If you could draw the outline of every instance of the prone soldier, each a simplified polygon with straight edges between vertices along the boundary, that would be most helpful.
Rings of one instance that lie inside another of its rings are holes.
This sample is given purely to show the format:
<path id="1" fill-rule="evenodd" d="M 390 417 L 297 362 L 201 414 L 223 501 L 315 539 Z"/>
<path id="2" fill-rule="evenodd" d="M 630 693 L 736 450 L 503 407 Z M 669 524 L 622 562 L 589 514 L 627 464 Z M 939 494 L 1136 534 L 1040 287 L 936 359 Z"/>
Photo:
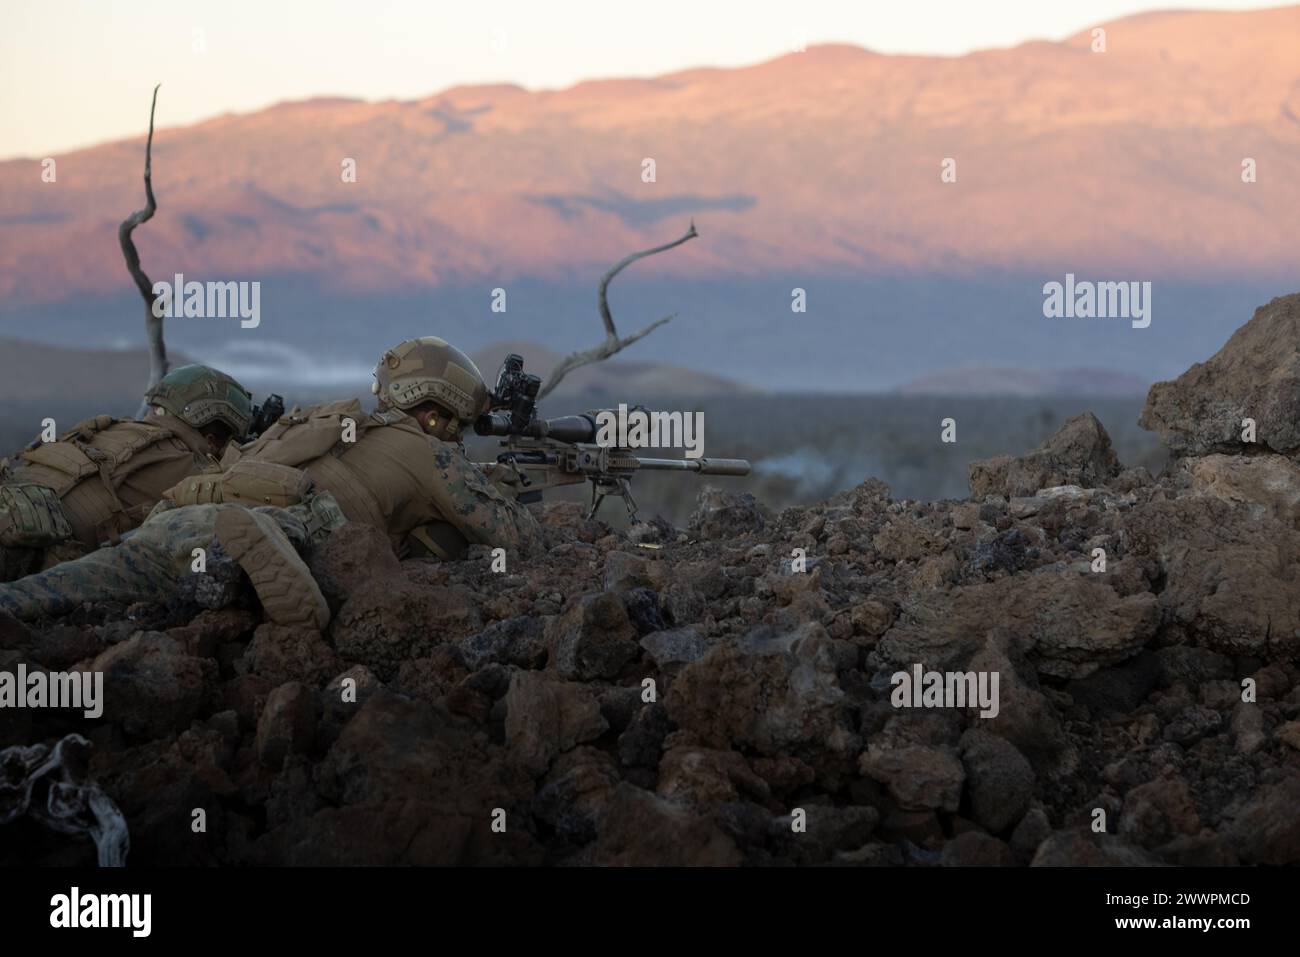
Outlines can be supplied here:
<path id="1" fill-rule="evenodd" d="M 14 461 L 0 459 L 0 582 L 11 580 L 85 554 L 137 527 L 169 488 L 189 475 L 220 470 L 219 460 L 229 443 L 245 439 L 253 411 L 250 394 L 233 378 L 207 366 L 193 364 L 174 369 L 146 394 L 149 413 L 140 421 L 102 415 L 79 423 L 52 442 L 33 441 Z"/>
<path id="2" fill-rule="evenodd" d="M 356 399 L 328 403 L 285 415 L 252 444 L 227 449 L 224 473 L 190 477 L 170 489 L 146 521 L 121 544 L 0 588 L 0 609 L 22 619 L 65 613 L 85 601 L 164 601 L 175 597 L 190 569 L 196 547 L 231 557 L 248 576 L 270 621 L 324 627 L 330 612 L 301 555 L 345 521 L 365 522 L 386 533 L 400 557 L 458 558 L 469 544 L 488 544 L 526 555 L 540 547 L 540 528 L 526 508 L 494 487 L 464 453 L 461 434 L 490 404 L 488 390 L 472 360 L 440 338 L 406 340 L 383 354 L 374 372 L 378 408 L 367 416 Z"/>

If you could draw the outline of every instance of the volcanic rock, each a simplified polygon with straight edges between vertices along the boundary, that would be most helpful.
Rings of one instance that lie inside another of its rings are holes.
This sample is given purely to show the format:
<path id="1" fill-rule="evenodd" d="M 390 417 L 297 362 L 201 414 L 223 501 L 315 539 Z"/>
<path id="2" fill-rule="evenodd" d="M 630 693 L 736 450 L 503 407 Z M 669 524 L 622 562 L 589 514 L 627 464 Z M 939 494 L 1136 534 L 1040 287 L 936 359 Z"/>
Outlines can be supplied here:
<path id="1" fill-rule="evenodd" d="M 1251 320 L 1238 329 L 1210 360 L 1194 365 L 1175 380 L 1152 385 L 1139 424 L 1157 433 L 1170 450 L 1179 455 L 1204 455 L 1215 452 L 1238 453 L 1263 449 L 1294 456 L 1300 449 L 1300 318 L 1300 293 L 1277 298 L 1256 310 Z M 1255 444 L 1242 441 L 1244 419 L 1255 420 Z"/>
<path id="2" fill-rule="evenodd" d="M 1044 488 L 1067 485 L 1096 488 L 1118 475 L 1121 468 L 1106 430 L 1092 413 L 1083 413 L 1070 419 L 1037 449 L 1022 457 L 1002 456 L 972 462 L 969 469 L 971 497 L 978 501 L 992 494 L 1007 497 L 1030 496 Z"/>

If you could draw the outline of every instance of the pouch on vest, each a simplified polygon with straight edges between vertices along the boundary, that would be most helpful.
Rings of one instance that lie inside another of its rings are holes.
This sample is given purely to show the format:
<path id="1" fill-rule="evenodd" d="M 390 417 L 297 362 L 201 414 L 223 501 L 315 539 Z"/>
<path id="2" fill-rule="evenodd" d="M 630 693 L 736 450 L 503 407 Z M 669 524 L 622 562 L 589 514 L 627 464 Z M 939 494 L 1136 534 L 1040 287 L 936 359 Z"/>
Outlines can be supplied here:
<path id="1" fill-rule="evenodd" d="M 244 459 L 237 462 L 221 476 L 220 481 L 224 501 L 256 505 L 266 505 L 284 507 L 300 503 L 312 487 L 311 479 L 303 470 L 286 465 L 254 459 Z"/>
<path id="2" fill-rule="evenodd" d="M 344 443 L 345 432 L 359 437 L 370 422 L 357 399 L 325 403 L 304 413 L 297 410 L 283 417 L 265 431 L 260 438 L 240 449 L 240 461 L 251 458 L 261 461 L 290 466 L 302 466 L 330 452 Z"/>
<path id="3" fill-rule="evenodd" d="M 266 505 L 284 507 L 300 503 L 312 486 L 311 478 L 302 470 L 281 464 L 253 459 L 241 459 L 220 475 L 198 475 L 183 480 L 164 493 L 164 497 L 179 506 L 199 504 L 236 503 L 254 506 Z"/>
<path id="4" fill-rule="evenodd" d="M 0 485 L 0 545 L 29 548 L 46 548 L 68 540 L 73 534 L 59 498 L 53 489 L 37 484 Z"/>
<path id="5" fill-rule="evenodd" d="M 100 416 L 77 424 L 55 442 L 35 443 L 22 452 L 20 457 L 28 466 L 40 469 L 36 476 L 40 482 L 54 489 L 61 496 L 90 476 L 100 475 L 114 513 L 125 511 L 117 500 L 116 488 L 136 467 L 130 462 L 137 454 L 166 441 L 178 438 L 173 431 L 152 423 Z M 203 456 L 196 451 L 195 468 L 203 467 Z"/>

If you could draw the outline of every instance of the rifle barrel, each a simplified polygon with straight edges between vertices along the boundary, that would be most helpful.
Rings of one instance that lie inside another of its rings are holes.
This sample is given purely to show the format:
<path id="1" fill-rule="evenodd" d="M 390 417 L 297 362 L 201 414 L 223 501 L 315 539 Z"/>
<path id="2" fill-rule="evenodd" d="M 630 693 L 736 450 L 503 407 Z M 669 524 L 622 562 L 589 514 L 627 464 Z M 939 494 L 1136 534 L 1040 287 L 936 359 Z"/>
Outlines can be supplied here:
<path id="1" fill-rule="evenodd" d="M 639 468 L 651 470 L 680 470 L 691 471 L 703 474 L 742 476 L 750 473 L 751 465 L 746 459 L 718 458 L 682 459 L 660 459 L 636 457 Z"/>

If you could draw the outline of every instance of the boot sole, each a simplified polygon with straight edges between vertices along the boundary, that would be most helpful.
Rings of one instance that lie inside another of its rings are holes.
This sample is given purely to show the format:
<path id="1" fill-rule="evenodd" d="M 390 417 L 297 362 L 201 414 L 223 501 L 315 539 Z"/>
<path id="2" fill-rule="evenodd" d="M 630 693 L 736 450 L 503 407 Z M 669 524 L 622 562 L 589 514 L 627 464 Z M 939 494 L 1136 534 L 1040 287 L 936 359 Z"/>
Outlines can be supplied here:
<path id="1" fill-rule="evenodd" d="M 330 613 L 327 602 L 303 561 L 271 518 L 258 515 L 242 507 L 227 507 L 217 515 L 215 529 L 217 538 L 226 551 L 248 575 L 269 620 L 277 625 L 313 627 L 321 631 L 329 624 Z"/>

